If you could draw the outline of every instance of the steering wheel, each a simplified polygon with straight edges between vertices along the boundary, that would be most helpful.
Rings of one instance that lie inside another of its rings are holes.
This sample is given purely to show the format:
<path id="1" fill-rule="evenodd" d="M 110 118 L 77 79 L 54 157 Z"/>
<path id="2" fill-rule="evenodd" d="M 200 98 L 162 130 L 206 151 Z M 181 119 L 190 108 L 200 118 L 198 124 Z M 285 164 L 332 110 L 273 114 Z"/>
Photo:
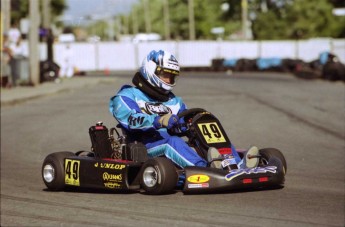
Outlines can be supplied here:
<path id="1" fill-rule="evenodd" d="M 203 112 L 208 112 L 204 109 L 200 108 L 190 108 L 192 109 L 188 109 L 178 114 L 179 119 L 180 118 L 184 117 L 185 121 L 189 120 L 189 119 L 194 117 L 197 114 Z"/>
<path id="2" fill-rule="evenodd" d="M 179 136 L 185 136 L 189 130 L 189 126 L 186 125 L 188 124 L 185 124 L 197 114 L 199 113 L 206 112 L 206 110 L 201 108 L 190 108 L 192 109 L 188 109 L 178 114 L 179 119 L 184 117 L 184 120 L 186 123 L 180 123 L 174 127 L 170 129 L 169 128 L 169 133 Z"/>

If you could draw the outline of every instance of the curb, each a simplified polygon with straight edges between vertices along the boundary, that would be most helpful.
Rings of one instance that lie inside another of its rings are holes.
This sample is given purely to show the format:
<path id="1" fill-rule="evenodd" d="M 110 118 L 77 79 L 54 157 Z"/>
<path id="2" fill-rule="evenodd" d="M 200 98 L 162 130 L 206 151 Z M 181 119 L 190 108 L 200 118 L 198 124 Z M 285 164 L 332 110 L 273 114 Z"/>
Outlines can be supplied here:
<path id="1" fill-rule="evenodd" d="M 18 104 L 26 102 L 35 99 L 64 92 L 67 92 L 86 87 L 96 85 L 103 82 L 114 82 L 115 78 L 103 78 L 81 77 L 74 77 L 69 79 L 64 80 L 60 83 L 49 82 L 43 83 L 35 87 L 17 87 L 9 90 L 1 89 L 1 106 L 9 106 Z"/>

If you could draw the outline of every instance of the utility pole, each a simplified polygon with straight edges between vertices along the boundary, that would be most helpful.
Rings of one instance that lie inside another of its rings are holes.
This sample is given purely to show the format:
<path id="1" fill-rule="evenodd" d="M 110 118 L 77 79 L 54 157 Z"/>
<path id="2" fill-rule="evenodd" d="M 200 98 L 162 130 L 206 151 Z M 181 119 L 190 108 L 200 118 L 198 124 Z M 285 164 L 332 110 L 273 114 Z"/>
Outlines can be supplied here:
<path id="1" fill-rule="evenodd" d="M 11 24 L 10 17 L 11 19 L 10 10 L 11 12 L 11 7 L 10 0 L 1 0 L 1 15 L 2 19 L 3 20 L 0 22 L 4 24 L 1 24 L 2 32 L 1 34 L 5 32 L 5 33 L 8 32 L 9 29 Z"/>
<path id="2" fill-rule="evenodd" d="M 194 12 L 194 4 L 193 0 L 188 0 L 188 7 L 189 23 L 189 39 L 191 40 L 195 40 L 195 29 Z"/>
<path id="3" fill-rule="evenodd" d="M 7 33 L 10 27 L 10 0 L 1 0 L 1 11 L 0 20 L 1 26 L 0 31 L 1 35 L 0 40 L 0 48 L 2 51 L 4 42 L 3 41 L 3 35 L 1 34 Z M 2 71 L 3 67 L 1 67 L 0 76 L 1 77 L 2 77 L 5 72 Z M 4 56 L 2 55 L 4 54 L 1 50 L 1 55 L 0 53 L 1 58 L 2 60 Z M 3 64 L 3 62 L 0 63 Z M 0 78 L 1 79 L 2 81 L 2 78 Z"/>
<path id="4" fill-rule="evenodd" d="M 242 27 L 243 39 L 246 40 L 248 39 L 248 19 L 247 21 L 248 15 L 248 4 L 247 0 L 243 0 L 241 1 L 242 15 Z"/>
<path id="5" fill-rule="evenodd" d="M 51 0 L 46 0 L 42 1 L 43 5 L 43 26 L 45 29 L 49 29 L 51 25 L 51 21 L 50 6 Z"/>
<path id="6" fill-rule="evenodd" d="M 51 0 L 44 0 L 42 1 L 43 5 L 42 7 L 43 13 L 43 28 L 45 31 L 45 38 L 47 45 L 47 59 L 49 62 L 53 62 L 54 55 L 53 52 L 53 46 L 54 38 L 51 27 L 51 13 L 50 8 Z"/>
<path id="7" fill-rule="evenodd" d="M 126 34 L 129 34 L 129 29 L 130 31 L 129 26 L 129 16 L 127 15 L 125 16 L 124 17 L 124 22 L 123 23 L 124 27 L 123 31 L 125 31 L 122 33 Z"/>
<path id="8" fill-rule="evenodd" d="M 29 18 L 30 22 L 29 41 L 29 56 L 30 76 L 30 80 L 31 84 L 35 86 L 39 84 L 40 83 L 39 66 L 39 47 L 38 38 L 39 30 L 38 32 L 39 22 L 39 1 L 37 0 L 33 0 L 29 1 Z"/>
<path id="9" fill-rule="evenodd" d="M 149 4 L 148 0 L 144 0 L 144 7 L 145 23 L 146 33 L 151 33 L 151 22 L 149 8 Z"/>
<path id="10" fill-rule="evenodd" d="M 165 32 L 165 38 L 166 40 L 170 40 L 170 20 L 169 9 L 169 5 L 168 0 L 164 0 L 163 5 L 164 20 Z"/>
<path id="11" fill-rule="evenodd" d="M 108 39 L 109 41 L 113 41 L 115 36 L 114 29 L 114 19 L 113 17 L 109 17 L 108 19 L 107 17 L 107 24 L 108 28 L 107 29 Z"/>
<path id="12" fill-rule="evenodd" d="M 139 30 L 138 25 L 138 15 L 137 17 L 138 10 L 136 6 L 133 6 L 132 9 L 133 10 L 132 15 L 132 19 L 133 33 L 134 35 L 138 33 Z"/>

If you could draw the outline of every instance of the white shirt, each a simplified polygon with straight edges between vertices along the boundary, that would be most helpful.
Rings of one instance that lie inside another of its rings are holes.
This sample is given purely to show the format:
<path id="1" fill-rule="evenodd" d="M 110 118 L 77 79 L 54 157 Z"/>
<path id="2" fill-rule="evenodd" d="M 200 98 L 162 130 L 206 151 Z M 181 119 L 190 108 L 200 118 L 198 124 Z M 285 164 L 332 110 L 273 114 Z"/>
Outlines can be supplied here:
<path id="1" fill-rule="evenodd" d="M 18 28 L 10 28 L 8 32 L 8 34 L 9 42 L 14 43 L 16 43 L 21 36 L 21 34 Z"/>

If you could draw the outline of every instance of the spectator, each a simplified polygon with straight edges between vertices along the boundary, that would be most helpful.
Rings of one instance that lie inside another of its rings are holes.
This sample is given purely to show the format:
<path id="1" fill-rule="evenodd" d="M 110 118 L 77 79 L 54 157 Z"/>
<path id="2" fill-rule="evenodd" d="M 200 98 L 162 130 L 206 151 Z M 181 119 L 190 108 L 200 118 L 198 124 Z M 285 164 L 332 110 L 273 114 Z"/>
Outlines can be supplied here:
<path id="1" fill-rule="evenodd" d="M 21 37 L 19 37 L 15 43 L 13 42 L 12 41 L 9 45 L 9 47 L 11 54 L 10 62 L 11 70 L 11 78 L 12 86 L 16 86 L 17 84 L 17 82 L 20 77 L 20 64 L 20 60 L 23 59 L 24 55 L 24 51 L 25 51 L 21 41 Z"/>
<path id="2" fill-rule="evenodd" d="M 70 47 L 70 44 L 67 44 L 63 54 L 63 60 L 61 64 L 60 75 L 61 78 L 65 77 L 70 78 L 74 75 L 74 71 L 73 54 L 74 54 Z"/>
<path id="3" fill-rule="evenodd" d="M 8 30 L 8 34 L 9 42 L 12 43 L 17 43 L 17 42 L 21 37 L 21 32 L 19 31 L 18 26 L 16 22 L 15 22 L 10 26 L 12 27 Z"/>
<path id="4" fill-rule="evenodd" d="M 11 48 L 12 56 L 15 57 L 23 57 L 25 52 L 24 46 L 22 45 L 22 41 L 21 37 L 14 43 L 10 43 L 9 46 L 10 50 Z"/>
<path id="5" fill-rule="evenodd" d="M 9 47 L 9 38 L 7 33 L 6 32 L 3 36 L 1 48 L 1 81 L 3 82 L 5 77 L 9 78 L 6 84 L 6 87 L 10 87 L 12 86 L 12 82 L 11 71 L 10 63 L 12 56 L 11 50 Z"/>

